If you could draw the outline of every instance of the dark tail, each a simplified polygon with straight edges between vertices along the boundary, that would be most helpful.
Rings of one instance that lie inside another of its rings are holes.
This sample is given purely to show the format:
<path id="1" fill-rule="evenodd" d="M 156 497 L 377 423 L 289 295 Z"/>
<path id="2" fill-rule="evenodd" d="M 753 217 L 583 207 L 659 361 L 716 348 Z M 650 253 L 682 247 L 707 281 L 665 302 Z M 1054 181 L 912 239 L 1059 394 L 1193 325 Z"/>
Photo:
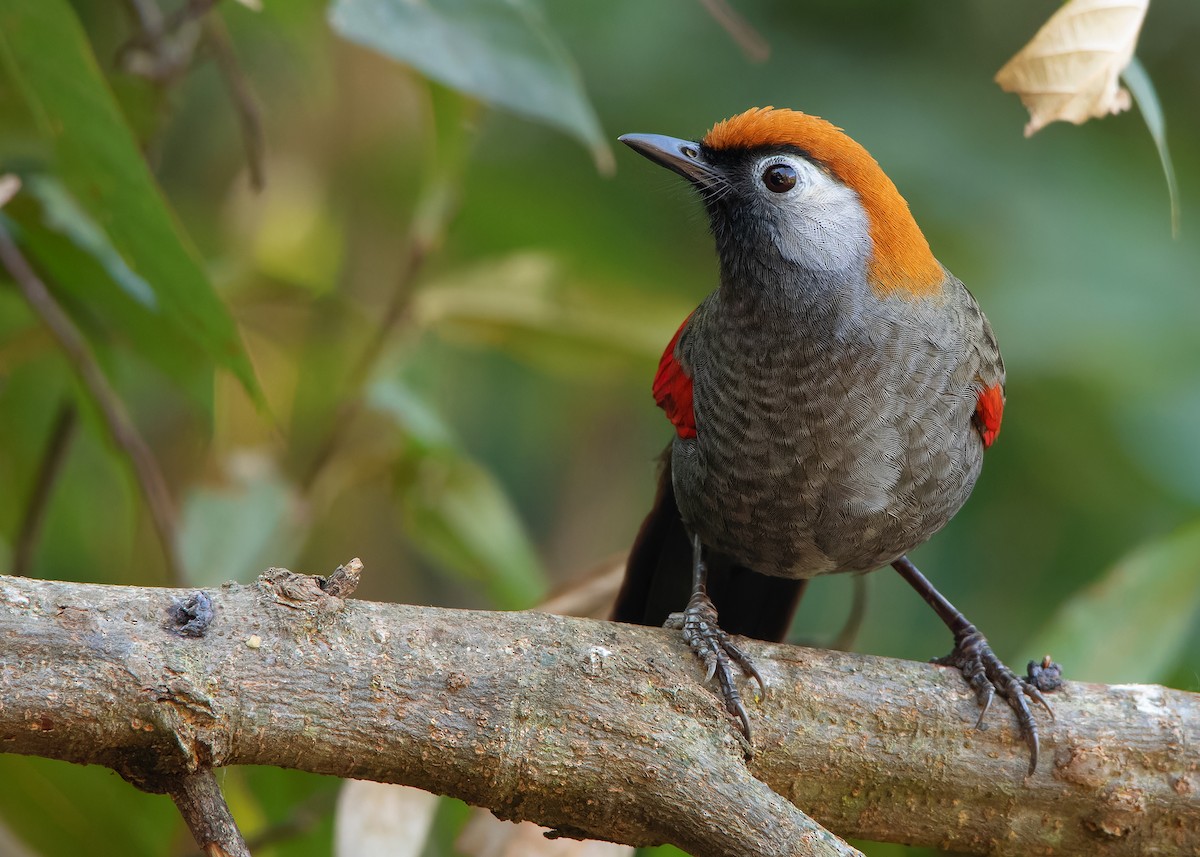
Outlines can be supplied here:
<path id="1" fill-rule="evenodd" d="M 624 580 L 612 614 L 614 621 L 661 626 L 670 613 L 682 611 L 690 599 L 692 558 L 691 544 L 677 506 L 671 475 L 669 447 L 660 474 L 657 495 L 632 547 Z M 786 635 L 807 581 L 767 576 L 738 565 L 722 555 L 709 551 L 706 555 L 708 566 L 708 591 L 718 611 L 720 625 L 726 632 L 779 642 Z"/>

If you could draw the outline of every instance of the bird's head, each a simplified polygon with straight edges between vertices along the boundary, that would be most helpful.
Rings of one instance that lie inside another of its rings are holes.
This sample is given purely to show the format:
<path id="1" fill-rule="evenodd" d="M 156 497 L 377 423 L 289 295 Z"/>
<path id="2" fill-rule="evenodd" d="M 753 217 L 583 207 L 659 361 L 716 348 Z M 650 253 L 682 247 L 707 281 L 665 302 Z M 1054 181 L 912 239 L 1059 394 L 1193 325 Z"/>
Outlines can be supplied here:
<path id="1" fill-rule="evenodd" d="M 724 264 L 730 257 L 749 254 L 763 261 L 773 257 L 824 277 L 860 274 L 877 294 L 916 297 L 938 292 L 945 277 L 900 193 L 869 153 L 840 129 L 823 119 L 794 110 L 757 107 L 716 124 L 698 143 L 659 135 L 627 134 L 619 139 L 647 158 L 682 175 L 701 192 Z"/>

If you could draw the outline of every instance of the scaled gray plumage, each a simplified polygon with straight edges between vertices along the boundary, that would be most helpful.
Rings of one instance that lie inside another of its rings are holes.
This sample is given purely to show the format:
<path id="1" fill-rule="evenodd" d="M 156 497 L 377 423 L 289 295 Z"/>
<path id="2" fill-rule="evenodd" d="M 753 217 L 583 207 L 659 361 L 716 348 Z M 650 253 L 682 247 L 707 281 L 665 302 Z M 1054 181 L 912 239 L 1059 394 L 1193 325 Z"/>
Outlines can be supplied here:
<path id="1" fill-rule="evenodd" d="M 928 539 L 961 508 L 979 475 L 984 446 L 972 421 L 980 389 L 1004 382 L 1003 366 L 989 325 L 964 285 L 947 273 L 941 292 L 931 296 L 846 299 L 847 278 L 816 275 L 770 253 L 768 263 L 724 280 L 692 316 L 676 347 L 676 358 L 692 378 L 697 438 L 674 438 L 671 470 L 684 523 L 706 544 L 759 573 L 804 578 L 837 571 L 867 571 L 883 566 Z M 864 270 L 853 294 L 870 290 Z M 741 248 L 763 260 L 759 248 Z"/>

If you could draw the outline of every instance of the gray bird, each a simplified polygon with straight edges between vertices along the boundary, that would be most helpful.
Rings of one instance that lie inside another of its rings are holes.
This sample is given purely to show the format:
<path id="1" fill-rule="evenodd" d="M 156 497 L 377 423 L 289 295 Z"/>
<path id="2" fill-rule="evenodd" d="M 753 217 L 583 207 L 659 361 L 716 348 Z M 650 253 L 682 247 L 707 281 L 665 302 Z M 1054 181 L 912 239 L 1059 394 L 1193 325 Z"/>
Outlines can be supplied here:
<path id="1" fill-rule="evenodd" d="M 999 433 L 1004 402 L 1004 366 L 991 328 L 968 289 L 938 262 L 896 187 L 863 147 L 823 119 L 788 109 L 750 109 L 714 126 L 700 142 L 633 133 L 619 138 L 638 153 L 686 178 L 703 198 L 720 260 L 720 284 L 682 324 L 663 355 L 652 391 L 677 432 L 665 458 L 657 499 L 634 545 L 614 620 L 677 627 L 719 681 L 727 706 L 749 737 L 749 720 L 733 676 L 733 663 L 762 684 L 757 671 L 729 634 L 781 640 L 807 579 L 832 572 L 862 573 L 890 564 L 924 597 L 954 634 L 954 650 L 937 662 L 957 667 L 976 692 L 984 713 L 997 692 L 1014 711 L 1030 752 L 1030 773 L 1037 767 L 1038 731 L 1027 700 L 1049 707 L 1033 680 L 1018 677 L 995 656 L 985 638 L 914 567 L 905 555 L 941 529 L 966 501 L 980 473 L 984 453 Z M 1057 675 L 1046 674 L 1040 688 L 1053 689 Z"/>

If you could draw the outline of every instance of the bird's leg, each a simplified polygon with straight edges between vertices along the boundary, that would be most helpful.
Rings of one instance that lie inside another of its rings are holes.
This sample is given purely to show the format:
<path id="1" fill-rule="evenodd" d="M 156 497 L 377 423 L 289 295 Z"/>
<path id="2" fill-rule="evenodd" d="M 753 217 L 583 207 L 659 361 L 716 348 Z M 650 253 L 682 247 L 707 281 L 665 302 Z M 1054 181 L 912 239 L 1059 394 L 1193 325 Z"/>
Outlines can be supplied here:
<path id="1" fill-rule="evenodd" d="M 1053 718 L 1053 711 L 1031 673 L 1029 678 L 1018 677 L 993 652 L 986 638 L 944 597 L 933 586 L 905 555 L 891 564 L 900 574 L 930 605 L 954 635 L 954 649 L 946 656 L 934 659 L 934 663 L 956 667 L 975 691 L 981 710 L 976 726 L 983 729 L 983 720 L 996 692 L 1016 714 L 1020 732 L 1030 751 L 1029 775 L 1035 771 L 1039 753 L 1039 743 L 1037 726 L 1027 700 L 1040 703 Z M 1042 689 L 1050 690 L 1062 683 L 1044 682 Z"/>
<path id="2" fill-rule="evenodd" d="M 761 676 L 751 660 L 718 625 L 717 611 L 706 590 L 707 569 L 703 557 L 703 548 L 698 536 L 692 536 L 693 570 L 692 593 L 686 609 L 680 613 L 672 613 L 663 627 L 682 631 L 685 639 L 695 654 L 703 660 L 707 668 L 706 682 L 717 677 L 728 712 L 739 719 L 746 739 L 750 741 L 751 731 L 748 716 L 734 679 L 732 664 L 736 663 L 744 674 L 756 680 L 761 692 L 765 694 L 765 687 Z"/>

